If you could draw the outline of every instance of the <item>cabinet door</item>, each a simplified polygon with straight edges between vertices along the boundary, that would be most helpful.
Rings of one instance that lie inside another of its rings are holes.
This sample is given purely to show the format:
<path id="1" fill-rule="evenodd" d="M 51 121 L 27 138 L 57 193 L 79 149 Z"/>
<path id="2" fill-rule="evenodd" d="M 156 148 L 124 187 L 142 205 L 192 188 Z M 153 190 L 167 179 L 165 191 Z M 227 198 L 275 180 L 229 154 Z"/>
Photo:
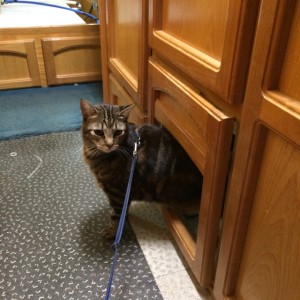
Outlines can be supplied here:
<path id="1" fill-rule="evenodd" d="M 203 85 L 211 89 L 229 103 L 237 103 L 242 101 L 245 82 L 247 74 L 252 38 L 256 22 L 257 8 L 259 1 L 255 0 L 242 1 L 238 0 L 155 0 L 150 0 L 150 27 L 149 38 L 151 47 L 161 55 Z"/>
<path id="2" fill-rule="evenodd" d="M 101 3 L 102 14 L 102 18 L 101 26 L 103 26 L 101 36 L 102 45 L 106 46 L 106 56 L 101 56 L 107 63 L 108 69 L 105 70 L 107 78 L 109 73 L 112 72 L 118 81 L 127 91 L 140 108 L 146 110 L 145 93 L 145 85 L 147 81 L 147 73 L 146 68 L 148 54 L 147 51 L 147 41 L 146 32 L 148 16 L 147 0 L 108 0 Z"/>
<path id="3" fill-rule="evenodd" d="M 42 38 L 41 43 L 42 43 L 44 60 L 48 85 L 52 85 L 79 82 L 95 81 L 101 79 L 101 71 L 99 36 L 79 36 L 77 37 L 60 37 Z"/>
<path id="4" fill-rule="evenodd" d="M 36 45 L 35 40 L 31 39 L 22 40 L 2 41 L 0 43 L 0 89 L 4 89 L 26 87 L 41 86 L 41 81 L 39 72 L 39 68 L 36 51 Z"/>
<path id="5" fill-rule="evenodd" d="M 220 253 L 214 292 L 217 299 L 222 299 L 226 296 L 231 299 L 246 299 L 269 300 L 300 299 L 300 179 L 300 69 L 300 2 L 291 0 L 286 1 L 262 0 L 260 14 L 245 102 L 244 111 L 236 149 L 233 172 L 229 188 Z"/>
<path id="6" fill-rule="evenodd" d="M 181 144 L 199 169 L 203 176 L 202 196 L 199 200 L 200 204 L 199 218 L 196 239 L 195 240 L 172 210 L 164 210 L 169 226 L 196 278 L 203 287 L 207 287 L 211 284 L 215 266 L 215 257 L 219 232 L 220 218 L 222 207 L 228 165 L 233 126 L 233 119 L 224 114 L 199 95 L 161 62 L 151 59 L 149 63 L 149 99 L 152 103 L 150 113 L 152 120 L 158 122 L 168 129 L 171 133 Z"/>

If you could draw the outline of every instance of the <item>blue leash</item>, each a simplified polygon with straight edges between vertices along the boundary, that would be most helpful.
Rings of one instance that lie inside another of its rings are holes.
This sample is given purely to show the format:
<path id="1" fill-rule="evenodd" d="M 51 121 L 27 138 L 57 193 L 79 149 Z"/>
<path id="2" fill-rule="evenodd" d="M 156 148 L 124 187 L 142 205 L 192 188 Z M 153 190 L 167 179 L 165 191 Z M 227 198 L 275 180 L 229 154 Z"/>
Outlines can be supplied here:
<path id="1" fill-rule="evenodd" d="M 109 300 L 114 274 L 115 269 L 117 261 L 118 253 L 118 248 L 122 235 L 126 218 L 127 209 L 128 209 L 129 200 L 131 189 L 133 177 L 136 165 L 137 159 L 137 149 L 140 142 L 140 140 L 137 130 L 136 132 L 137 138 L 135 142 L 131 167 L 129 179 L 125 196 L 122 210 L 118 227 L 115 239 L 113 246 L 115 251 L 114 254 L 110 275 L 106 292 L 105 300 Z"/>
<path id="2" fill-rule="evenodd" d="M 31 4 L 45 6 L 62 9 L 75 12 L 76 13 L 84 15 L 92 19 L 97 23 L 99 23 L 99 20 L 93 15 L 80 10 L 75 9 L 54 4 L 40 2 L 36 1 L 24 0 L 4 0 L 4 4 L 13 3 Z"/>

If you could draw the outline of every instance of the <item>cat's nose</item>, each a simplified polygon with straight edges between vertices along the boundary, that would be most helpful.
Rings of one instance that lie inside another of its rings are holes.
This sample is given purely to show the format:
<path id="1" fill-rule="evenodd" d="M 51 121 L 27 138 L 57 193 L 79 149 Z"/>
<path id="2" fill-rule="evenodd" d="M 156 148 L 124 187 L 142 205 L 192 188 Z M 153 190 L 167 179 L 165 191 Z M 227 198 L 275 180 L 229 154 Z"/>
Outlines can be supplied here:
<path id="1" fill-rule="evenodd" d="M 108 137 L 107 136 L 105 140 L 105 144 L 109 150 L 110 149 L 113 147 L 114 143 L 112 138 Z"/>

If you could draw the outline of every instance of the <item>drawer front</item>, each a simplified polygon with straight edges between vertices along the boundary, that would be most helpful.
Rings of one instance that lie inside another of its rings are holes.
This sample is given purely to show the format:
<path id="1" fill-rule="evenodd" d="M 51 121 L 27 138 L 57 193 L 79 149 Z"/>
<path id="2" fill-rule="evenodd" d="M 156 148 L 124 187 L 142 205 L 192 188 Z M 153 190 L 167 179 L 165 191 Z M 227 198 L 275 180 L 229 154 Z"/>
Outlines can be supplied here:
<path id="1" fill-rule="evenodd" d="M 110 102 L 111 104 L 120 105 L 127 105 L 132 104 L 134 103 L 131 98 L 128 94 L 118 82 L 112 73 L 109 77 L 110 93 Z M 137 106 L 135 106 L 133 110 L 132 110 L 130 114 L 129 121 L 138 125 L 145 123 L 147 121 L 147 117 L 143 114 Z"/>
<path id="2" fill-rule="evenodd" d="M 242 101 L 242 94 L 246 79 L 251 50 L 251 44 L 254 31 L 257 11 L 258 1 L 214 0 L 189 0 L 185 1 L 177 0 L 150 0 L 150 24 L 149 37 L 150 45 L 154 50 L 201 84 L 206 86 L 230 103 L 238 103 Z"/>
<path id="3" fill-rule="evenodd" d="M 203 183 L 197 240 L 193 243 L 191 238 L 178 222 L 171 222 L 171 228 L 180 246 L 196 277 L 202 286 L 206 287 L 211 283 L 214 270 L 214 262 L 219 232 L 219 227 L 224 196 L 225 183 L 228 170 L 234 119 L 224 114 L 202 97 L 192 88 L 179 79 L 173 71 L 152 58 L 149 62 L 149 100 L 152 104 L 149 106 L 151 122 L 159 122 L 170 131 L 186 150 L 203 175 Z"/>

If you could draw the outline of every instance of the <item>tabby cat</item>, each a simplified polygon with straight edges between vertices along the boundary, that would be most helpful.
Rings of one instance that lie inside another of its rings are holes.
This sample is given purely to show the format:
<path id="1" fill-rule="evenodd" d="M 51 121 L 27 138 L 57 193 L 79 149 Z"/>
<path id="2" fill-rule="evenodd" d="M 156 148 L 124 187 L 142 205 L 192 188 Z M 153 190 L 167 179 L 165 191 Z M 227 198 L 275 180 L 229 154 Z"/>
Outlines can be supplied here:
<path id="1" fill-rule="evenodd" d="M 137 165 L 135 170 L 130 199 L 152 201 L 163 203 L 177 209 L 182 213 L 198 210 L 202 184 L 202 175 L 180 145 L 165 128 L 147 124 L 137 127 L 127 120 L 134 105 L 120 106 L 103 104 L 94 106 L 87 101 L 82 99 L 80 103 L 83 120 L 82 124 L 83 154 L 86 161 L 101 187 L 107 195 L 111 206 L 110 225 L 102 231 L 104 237 L 113 239 L 116 233 L 121 213 L 129 176 L 136 133 L 140 136 L 140 143 L 137 153 Z"/>

